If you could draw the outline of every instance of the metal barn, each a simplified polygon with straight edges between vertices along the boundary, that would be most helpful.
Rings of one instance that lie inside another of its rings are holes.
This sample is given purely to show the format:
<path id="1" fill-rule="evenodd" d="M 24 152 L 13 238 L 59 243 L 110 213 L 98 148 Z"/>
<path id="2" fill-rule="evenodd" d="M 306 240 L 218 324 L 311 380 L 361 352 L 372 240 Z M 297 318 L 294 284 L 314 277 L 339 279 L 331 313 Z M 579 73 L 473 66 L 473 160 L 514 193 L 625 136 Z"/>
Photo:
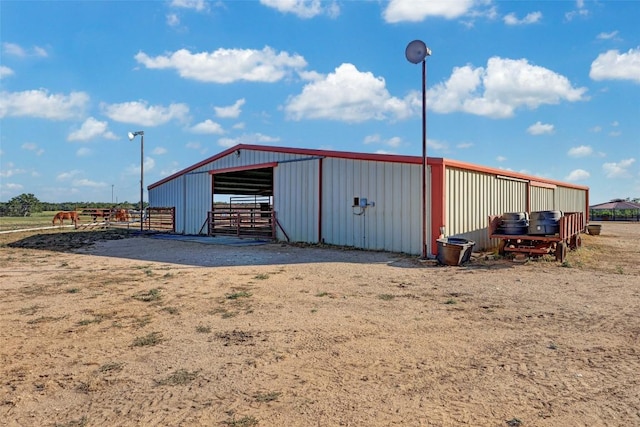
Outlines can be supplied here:
<path id="1" fill-rule="evenodd" d="M 442 234 L 475 240 L 477 249 L 494 247 L 497 243 L 488 239 L 488 216 L 511 212 L 553 210 L 588 213 L 588 188 L 502 170 L 489 168 L 442 158 L 428 158 L 425 174 L 426 194 L 422 195 L 422 157 L 359 153 L 240 144 L 215 155 L 149 186 L 149 206 L 154 207 L 175 207 L 175 232 L 183 234 L 231 234 L 241 237 L 264 236 L 294 242 L 321 243 L 366 249 L 422 254 L 423 214 L 426 222 L 424 228 L 428 254 L 436 255 L 436 239 Z M 215 203 L 221 197 L 227 198 L 226 203 Z"/>

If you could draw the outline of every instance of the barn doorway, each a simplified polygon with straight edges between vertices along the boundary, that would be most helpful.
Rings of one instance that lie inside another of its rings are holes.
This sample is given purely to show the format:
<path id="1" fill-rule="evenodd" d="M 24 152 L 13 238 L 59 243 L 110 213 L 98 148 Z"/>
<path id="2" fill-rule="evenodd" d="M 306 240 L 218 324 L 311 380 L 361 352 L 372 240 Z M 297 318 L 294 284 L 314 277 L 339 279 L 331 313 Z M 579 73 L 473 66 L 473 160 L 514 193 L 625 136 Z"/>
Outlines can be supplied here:
<path id="1" fill-rule="evenodd" d="M 212 173 L 212 207 L 208 219 L 208 234 L 212 236 L 221 235 L 231 235 L 243 238 L 249 237 L 258 238 L 275 238 L 275 219 L 273 207 L 273 164 L 266 167 L 214 171 Z"/>

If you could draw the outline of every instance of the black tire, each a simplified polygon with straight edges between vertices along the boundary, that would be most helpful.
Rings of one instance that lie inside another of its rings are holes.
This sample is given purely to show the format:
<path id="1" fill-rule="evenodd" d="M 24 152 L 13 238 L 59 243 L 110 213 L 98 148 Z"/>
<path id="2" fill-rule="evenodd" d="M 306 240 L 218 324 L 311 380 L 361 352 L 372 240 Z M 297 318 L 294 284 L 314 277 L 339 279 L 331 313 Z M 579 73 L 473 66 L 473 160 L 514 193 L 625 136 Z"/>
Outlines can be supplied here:
<path id="1" fill-rule="evenodd" d="M 555 220 L 555 221 L 559 220 L 562 216 L 562 212 L 557 210 L 548 210 L 546 211 L 541 211 L 531 212 L 530 215 L 530 220 Z"/>
<path id="2" fill-rule="evenodd" d="M 504 256 L 505 254 L 506 240 L 500 240 L 498 247 L 498 253 L 500 256 Z"/>
<path id="3" fill-rule="evenodd" d="M 565 242 L 564 241 L 562 242 L 558 242 L 556 245 L 556 249 L 555 253 L 556 261 L 563 262 L 564 262 L 566 258 L 567 246 Z"/>
<path id="4" fill-rule="evenodd" d="M 527 213 L 523 212 L 509 212 L 503 214 L 502 217 L 503 220 L 512 220 L 510 221 L 519 220 L 524 220 L 528 219 L 528 217 Z"/>

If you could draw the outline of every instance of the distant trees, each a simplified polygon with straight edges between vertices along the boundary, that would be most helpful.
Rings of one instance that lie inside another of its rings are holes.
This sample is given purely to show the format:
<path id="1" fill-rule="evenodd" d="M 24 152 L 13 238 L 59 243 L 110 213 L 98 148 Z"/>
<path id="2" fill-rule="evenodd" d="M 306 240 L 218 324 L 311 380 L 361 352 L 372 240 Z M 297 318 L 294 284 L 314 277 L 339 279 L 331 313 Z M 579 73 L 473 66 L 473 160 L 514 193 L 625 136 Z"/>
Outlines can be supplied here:
<path id="1" fill-rule="evenodd" d="M 32 193 L 25 193 L 11 199 L 0 207 L 0 214 L 4 216 L 29 216 L 33 213 L 42 211 L 42 204 Z"/>
<path id="2" fill-rule="evenodd" d="M 31 193 L 26 193 L 15 197 L 4 203 L 0 203 L 0 216 L 29 216 L 33 213 L 45 211 L 70 211 L 87 208 L 100 209 L 108 209 L 114 207 L 112 203 L 96 202 L 65 202 L 59 203 L 41 202 Z M 130 209 L 134 209 L 139 206 L 126 201 L 117 205 L 118 208 Z"/>

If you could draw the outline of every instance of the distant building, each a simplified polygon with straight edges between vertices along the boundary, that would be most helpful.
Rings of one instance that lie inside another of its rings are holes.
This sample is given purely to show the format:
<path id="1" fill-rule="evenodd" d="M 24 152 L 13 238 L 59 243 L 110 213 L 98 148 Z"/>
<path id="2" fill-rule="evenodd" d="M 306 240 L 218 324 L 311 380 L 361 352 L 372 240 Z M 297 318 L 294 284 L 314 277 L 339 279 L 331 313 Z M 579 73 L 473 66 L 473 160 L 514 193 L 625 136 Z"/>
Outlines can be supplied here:
<path id="1" fill-rule="evenodd" d="M 422 156 L 387 155 L 240 144 L 163 179 L 149 186 L 149 206 L 154 207 L 175 207 L 176 232 L 183 234 L 238 234 L 242 236 L 260 235 L 267 230 L 272 230 L 277 239 L 295 242 L 322 243 L 366 249 L 421 254 L 423 237 L 423 211 L 426 217 L 425 238 L 428 254 L 436 255 L 437 250 L 436 239 L 441 234 L 475 240 L 477 249 L 493 247 L 497 244 L 488 238 L 488 216 L 512 212 L 555 210 L 588 214 L 590 190 L 586 187 L 447 159 L 428 157 L 426 172 L 426 205 L 422 196 Z M 247 206 L 247 210 L 215 206 L 213 202 L 222 196 L 232 196 L 230 201 L 237 207 Z"/>

